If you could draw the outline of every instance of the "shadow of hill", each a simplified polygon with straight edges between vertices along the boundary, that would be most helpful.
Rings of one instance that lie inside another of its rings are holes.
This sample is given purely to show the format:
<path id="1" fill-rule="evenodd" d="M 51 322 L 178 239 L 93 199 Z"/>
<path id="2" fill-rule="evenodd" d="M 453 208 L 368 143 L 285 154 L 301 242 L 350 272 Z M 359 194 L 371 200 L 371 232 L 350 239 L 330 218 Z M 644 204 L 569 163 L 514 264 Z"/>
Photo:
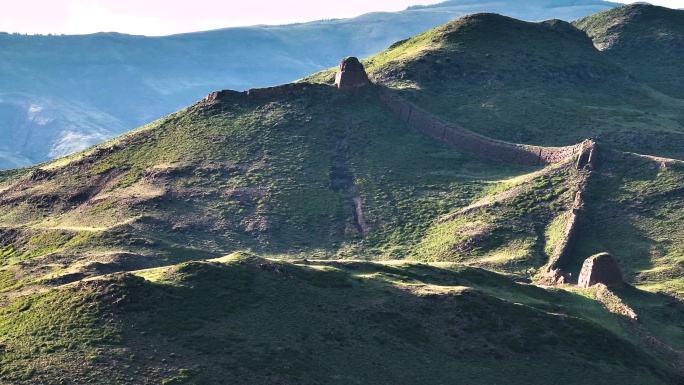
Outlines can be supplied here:
<path id="1" fill-rule="evenodd" d="M 679 378 L 663 365 L 597 323 L 565 313 L 543 310 L 542 302 L 563 298 L 539 288 L 516 284 L 505 277 L 474 268 L 445 269 L 426 265 L 389 266 L 358 262 L 293 264 L 243 254 L 217 262 L 193 262 L 140 274 L 154 278 L 154 282 L 129 274 L 77 284 L 63 290 L 87 297 L 82 306 L 99 306 L 103 323 L 117 327 L 118 337 L 98 342 L 99 357 L 90 361 L 64 346 L 51 354 L 67 354 L 83 368 L 84 378 L 133 378 L 139 384 L 165 379 L 174 383 L 206 383 L 245 382 L 265 384 L 364 383 L 410 384 L 523 382 L 537 384 L 547 383 L 562 373 L 570 379 L 591 377 L 604 384 L 665 382 Z M 59 371 L 59 364 L 35 372 L 31 380 L 38 383 Z M 10 368 L 22 368 L 28 361 L 9 360 Z M 25 357 L 36 359 L 34 352 Z M 12 349 L 12 339 L 5 344 Z M 58 329 L 54 338 L 61 338 Z"/>

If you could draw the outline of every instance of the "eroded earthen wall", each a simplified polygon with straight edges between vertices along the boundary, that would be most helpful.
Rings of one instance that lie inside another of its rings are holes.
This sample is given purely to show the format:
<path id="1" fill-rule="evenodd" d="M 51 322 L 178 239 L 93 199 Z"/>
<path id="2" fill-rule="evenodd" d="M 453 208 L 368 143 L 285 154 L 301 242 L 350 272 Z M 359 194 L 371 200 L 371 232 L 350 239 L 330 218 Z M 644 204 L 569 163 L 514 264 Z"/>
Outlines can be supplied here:
<path id="1" fill-rule="evenodd" d="M 335 84 L 340 89 L 352 90 L 367 86 L 370 82 L 364 67 L 356 57 L 347 57 L 341 61 L 335 79 Z"/>
<path id="2" fill-rule="evenodd" d="M 556 246 L 548 264 L 542 282 L 549 284 L 560 284 L 569 282 L 571 276 L 564 272 L 571 261 L 572 257 L 573 248 L 577 235 L 579 227 L 579 218 L 578 213 L 583 207 L 583 201 L 582 192 L 580 189 L 576 194 L 572 207 L 569 212 L 569 216 L 563 233 Z"/>
<path id="3" fill-rule="evenodd" d="M 247 96 L 253 99 L 268 99 L 301 93 L 306 91 L 312 87 L 312 85 L 308 83 L 291 83 L 278 86 L 263 88 L 258 88 L 250 89 L 246 92 Z"/>
<path id="4" fill-rule="evenodd" d="M 223 100 L 227 100 L 238 96 L 242 96 L 245 94 L 242 92 L 230 90 L 223 90 L 221 91 L 216 91 L 209 94 L 205 99 L 205 100 L 210 101 Z"/>
<path id="5" fill-rule="evenodd" d="M 264 100 L 272 99 L 285 96 L 301 94 L 305 94 L 318 88 L 329 86 L 307 83 L 291 83 L 272 87 L 250 89 L 244 92 L 229 90 L 216 91 L 209 94 L 205 99 L 206 101 L 224 100 L 228 100 L 232 98 L 240 96 L 244 97 L 245 95 L 251 99 Z"/>
<path id="6" fill-rule="evenodd" d="M 550 269 L 564 269 L 569 263 L 571 258 L 572 246 L 576 238 L 578 229 L 578 217 L 574 209 L 570 213 L 564 232 L 555 249 L 549 265 Z"/>
<path id="7" fill-rule="evenodd" d="M 582 144 L 563 147 L 542 147 L 518 145 L 499 141 L 457 128 L 434 117 L 430 114 L 412 105 L 390 91 L 381 90 L 380 95 L 381 100 L 388 106 L 391 111 L 408 124 L 429 136 L 443 142 L 484 157 L 502 162 L 533 166 L 558 163 L 580 152 Z"/>

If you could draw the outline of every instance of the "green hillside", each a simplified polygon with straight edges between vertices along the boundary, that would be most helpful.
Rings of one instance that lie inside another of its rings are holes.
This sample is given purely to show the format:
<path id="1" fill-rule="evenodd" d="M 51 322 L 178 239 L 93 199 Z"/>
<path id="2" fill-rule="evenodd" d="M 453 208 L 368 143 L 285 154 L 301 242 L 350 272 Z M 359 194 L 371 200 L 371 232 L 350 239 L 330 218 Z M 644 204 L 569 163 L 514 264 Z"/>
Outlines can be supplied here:
<path id="1" fill-rule="evenodd" d="M 85 151 L 30 168 L 0 172 L 0 382 L 15 384 L 89 383 L 174 384 L 342 384 L 545 383 L 674 384 L 684 383 L 684 286 L 681 275 L 684 264 L 684 161 L 677 160 L 681 130 L 677 103 L 647 104 L 639 95 L 665 100 L 666 96 L 595 46 L 586 34 L 566 22 L 527 23 L 492 14 L 471 15 L 400 43 L 364 62 L 373 84 L 347 91 L 330 85 L 335 72 L 324 71 L 297 83 L 246 92 L 219 91 L 181 111 Z M 587 257 L 606 252 L 614 257 L 626 285 L 578 287 L 578 276 Z M 572 145 L 561 149 L 529 145 Z"/>
<path id="2" fill-rule="evenodd" d="M 433 114 L 464 128 L 487 136 L 513 142 L 552 146 L 568 145 L 590 138 L 615 149 L 684 159 L 684 122 L 680 119 L 684 101 L 650 86 L 650 78 L 637 77 L 632 69 L 605 52 L 596 49 L 587 35 L 570 24 L 557 20 L 535 23 L 525 22 L 494 14 L 477 14 L 461 18 L 408 40 L 398 42 L 387 50 L 363 61 L 372 78 L 402 94 L 406 98 Z M 668 74 L 681 68 L 673 57 L 682 53 L 661 45 L 642 50 L 640 46 L 625 56 L 624 62 L 629 62 L 642 73 Z M 305 79 L 318 82 L 331 82 L 334 71 L 329 70 Z M 606 23 L 610 22 L 609 16 L 631 7 L 621 7 L 600 15 L 606 15 Z M 668 61 L 652 55 L 649 51 L 667 52 Z M 680 17 L 684 11 L 662 9 L 674 18 Z M 681 31 L 672 31 L 674 41 L 682 36 Z"/>
<path id="3" fill-rule="evenodd" d="M 582 295 L 515 284 L 504 277 L 481 270 L 454 266 L 435 267 L 422 264 L 384 264 L 356 262 L 276 262 L 243 253 L 216 261 L 200 262 L 89 281 L 25 298 L 0 311 L 3 350 L 1 379 L 14 383 L 38 384 L 59 382 L 74 383 L 201 384 L 245 383 L 275 384 L 426 383 L 549 383 L 562 371 L 571 384 L 591 373 L 592 381 L 608 384 L 632 383 L 637 384 L 673 383 L 680 378 L 660 360 L 638 350 L 639 342 L 619 333 L 620 323 L 604 313 L 588 292 Z"/>
<path id="4" fill-rule="evenodd" d="M 250 249 L 270 255 L 301 255 L 321 258 L 404 259 L 410 247 L 419 241 L 436 218 L 466 205 L 510 179 L 534 171 L 527 167 L 502 165 L 440 146 L 401 122 L 380 102 L 372 89 L 360 94 L 345 93 L 328 86 L 313 86 L 300 94 L 257 101 L 237 92 L 228 100 L 201 103 L 81 154 L 44 164 L 33 170 L 5 172 L 6 185 L 0 196 L 4 262 L 34 279 L 51 281 L 66 274 L 96 274 L 170 264 L 202 257 L 217 257 L 236 250 Z"/>
<path id="5" fill-rule="evenodd" d="M 467 14 L 486 11 L 499 13 L 526 20 L 542 20 L 550 18 L 573 20 L 612 8 L 619 4 L 601 0 L 564 0 L 551 3 L 547 0 L 527 0 L 510 3 L 481 0 L 469 1 L 458 0 L 393 12 L 374 12 L 352 18 L 330 19 L 283 25 L 261 25 L 185 33 L 167 36 L 143 36 L 106 32 L 84 35 L 28 35 L 3 31 L 7 24 L 0 26 L 0 137 L 0 169 L 28 166 L 76 152 L 181 109 L 202 97 L 211 90 L 227 88 L 240 90 L 281 84 L 333 65 L 344 55 L 366 57 L 384 49 L 397 40 L 406 38 Z M 207 16 L 229 8 L 229 4 L 212 6 L 205 5 Z"/>
<path id="6" fill-rule="evenodd" d="M 684 162 L 672 160 L 653 158 L 610 151 L 604 153 L 602 166 L 590 176 L 587 189 L 585 217 L 578 241 L 577 254 L 587 256 L 603 251 L 609 251 L 620 258 L 621 266 L 635 285 L 653 291 L 665 291 L 684 299 L 684 286 L 681 280 L 684 263 L 684 235 L 683 208 Z M 575 263 L 575 272 L 579 272 L 581 261 Z"/>
<path id="7" fill-rule="evenodd" d="M 630 6 L 617 8 L 581 19 L 573 23 L 588 34 L 593 39 L 595 46 L 607 56 L 627 69 L 638 80 L 644 82 L 657 91 L 675 99 L 684 99 L 684 70 L 681 65 L 684 55 L 684 11 L 637 4 Z"/>

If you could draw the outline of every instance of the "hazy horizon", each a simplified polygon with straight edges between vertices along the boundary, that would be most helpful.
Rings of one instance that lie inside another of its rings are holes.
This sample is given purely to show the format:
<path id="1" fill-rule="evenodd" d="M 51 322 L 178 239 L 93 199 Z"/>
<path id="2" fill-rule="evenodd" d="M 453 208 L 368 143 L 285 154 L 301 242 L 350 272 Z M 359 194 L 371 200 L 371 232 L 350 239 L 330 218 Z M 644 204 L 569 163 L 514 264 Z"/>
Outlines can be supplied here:
<path id="1" fill-rule="evenodd" d="M 349 0 L 342 6 L 335 3 L 301 1 L 253 0 L 247 3 L 232 4 L 217 0 L 205 0 L 189 8 L 186 2 L 151 0 L 142 2 L 137 0 L 33 0 L 17 3 L 7 4 L 0 18 L 0 32 L 28 34 L 63 34 L 72 35 L 102 32 L 114 32 L 137 35 L 158 36 L 225 28 L 263 24 L 276 25 L 335 18 L 348 18 L 371 12 L 403 10 L 412 5 L 426 5 L 442 2 L 434 0 Z M 684 7 L 684 0 L 657 0 L 649 3 L 675 8 Z M 633 3 L 637 1 L 615 1 L 622 3 Z"/>

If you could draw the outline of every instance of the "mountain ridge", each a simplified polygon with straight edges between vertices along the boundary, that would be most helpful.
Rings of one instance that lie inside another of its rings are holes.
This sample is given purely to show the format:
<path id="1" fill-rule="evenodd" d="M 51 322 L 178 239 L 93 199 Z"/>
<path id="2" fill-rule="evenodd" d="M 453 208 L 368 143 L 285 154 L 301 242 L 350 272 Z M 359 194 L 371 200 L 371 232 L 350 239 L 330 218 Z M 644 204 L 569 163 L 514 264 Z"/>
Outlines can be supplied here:
<path id="1" fill-rule="evenodd" d="M 684 79 L 678 64 L 684 48 L 684 41 L 681 36 L 684 19 L 684 11 L 652 6 L 634 5 L 619 8 L 575 21 L 575 25 L 585 30 L 594 41 L 595 45 L 608 56 L 628 69 L 633 75 L 642 80 L 658 91 L 673 98 L 682 99 L 684 95 L 681 91 Z M 614 25 L 605 25 L 601 20 L 605 18 L 612 18 L 622 21 Z M 655 65 L 659 70 L 654 72 L 647 69 Z"/>
<path id="2" fill-rule="evenodd" d="M 532 19 L 543 19 L 553 16 L 574 19 L 611 7 L 608 3 L 598 2 L 587 9 L 540 8 L 536 1 L 510 7 L 503 3 L 486 4 L 477 9 L 472 5 L 389 13 L 375 13 L 352 19 L 324 21 L 286 26 L 249 27 L 152 38 L 106 33 L 89 36 L 29 36 L 0 34 L 0 43 L 4 48 L 0 56 L 0 68 L 5 68 L 0 78 L 4 86 L 0 99 L 0 137 L 7 148 L 0 169 L 34 164 L 87 147 L 185 107 L 214 89 L 231 88 L 240 90 L 285 83 L 332 65 L 341 57 L 351 55 L 365 57 L 381 50 L 393 43 L 468 13 L 489 9 Z M 36 119 L 31 119 L 29 111 L 38 109 L 42 112 L 32 112 Z"/>
<path id="3" fill-rule="evenodd" d="M 649 83 L 604 52 L 597 50 L 582 30 L 563 22 L 529 23 L 495 15 L 480 14 L 464 18 L 397 44 L 384 52 L 364 60 L 372 79 L 393 89 L 419 107 L 453 124 L 464 126 L 474 132 L 505 141 L 550 146 L 563 146 L 591 138 L 617 149 L 671 158 L 681 158 L 680 144 L 683 140 L 678 112 L 684 104 L 681 100 L 652 88 Z M 331 83 L 332 69 L 304 79 L 308 81 Z M 664 71 L 681 76 L 681 68 L 665 64 Z M 658 63 L 650 62 L 648 68 L 658 68 Z M 643 132 L 644 125 L 653 131 Z M 671 10 L 675 15 L 683 12 Z M 674 52 L 675 57 L 683 56 Z"/>
<path id="4" fill-rule="evenodd" d="M 548 383 L 563 375 L 566 382 L 673 384 L 682 382 L 684 282 L 681 278 L 684 244 L 684 162 L 665 159 L 662 147 L 645 156 L 619 149 L 620 140 L 606 140 L 611 131 L 540 163 L 540 152 L 520 153 L 542 140 L 512 136 L 481 111 L 502 115 L 478 98 L 512 94 L 509 106 L 533 104 L 535 114 L 521 113 L 532 123 L 554 107 L 583 103 L 594 106 L 580 112 L 613 106 L 609 113 L 638 108 L 654 120 L 668 111 L 612 98 L 630 87 L 645 87 L 611 59 L 605 58 L 577 28 L 561 22 L 527 23 L 498 16 L 474 15 L 397 44 L 364 62 L 374 84 L 350 90 L 337 88 L 329 70 L 306 78 L 328 84 L 298 83 L 245 91 L 218 91 L 180 111 L 90 149 L 34 167 L 0 172 L 0 379 L 12 383 L 90 382 L 177 383 L 259 382 L 264 384 L 393 382 Z M 586 258 L 609 253 L 624 278 L 618 287 L 575 285 Z M 550 139 L 575 127 L 562 120 L 539 121 Z M 580 44 L 590 62 L 578 71 L 565 53 Z M 464 121 L 463 104 L 470 97 L 479 108 Z M 550 60 L 545 67 L 504 66 L 525 61 Z M 460 69 L 472 60 L 481 67 L 466 77 Z M 660 128 L 638 125 L 655 136 Z M 437 65 L 448 57 L 457 65 Z M 598 91 L 589 98 L 580 91 Z"/>

